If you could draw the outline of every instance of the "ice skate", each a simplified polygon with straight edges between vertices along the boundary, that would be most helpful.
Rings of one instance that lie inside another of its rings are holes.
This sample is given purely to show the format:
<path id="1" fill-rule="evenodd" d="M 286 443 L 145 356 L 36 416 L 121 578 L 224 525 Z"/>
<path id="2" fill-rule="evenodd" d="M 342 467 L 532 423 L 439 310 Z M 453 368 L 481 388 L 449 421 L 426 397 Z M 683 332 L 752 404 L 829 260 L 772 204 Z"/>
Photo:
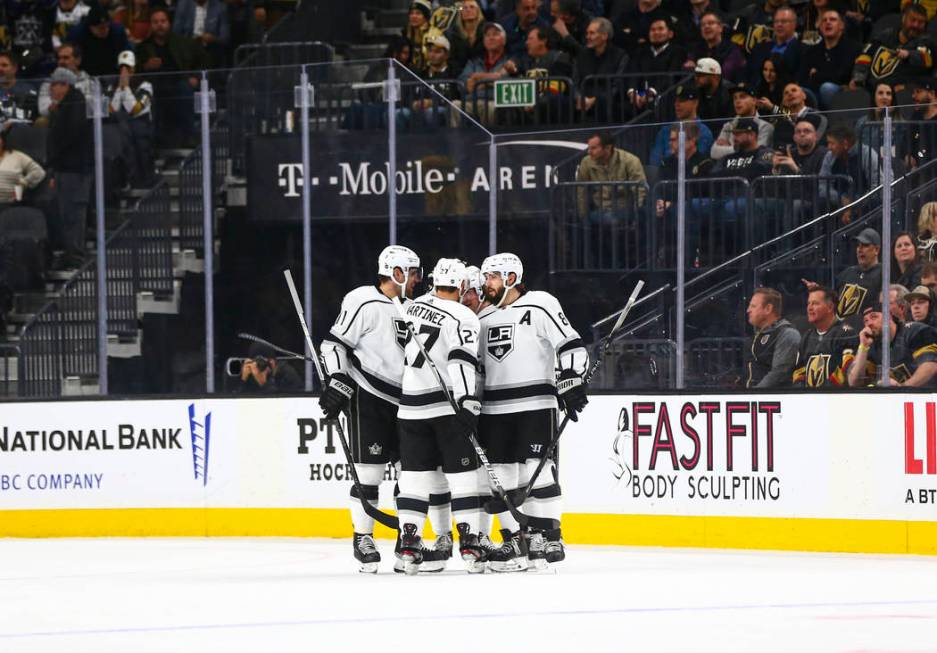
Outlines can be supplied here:
<path id="1" fill-rule="evenodd" d="M 513 533 L 506 529 L 501 529 L 503 543 L 499 548 L 491 552 L 488 558 L 490 571 L 501 573 L 527 571 L 527 546 L 524 535 L 521 531 Z"/>
<path id="2" fill-rule="evenodd" d="M 353 545 L 354 557 L 359 563 L 359 572 L 364 573 L 376 573 L 381 559 L 380 553 L 378 552 L 372 534 L 364 534 L 354 533 L 353 538 Z"/>

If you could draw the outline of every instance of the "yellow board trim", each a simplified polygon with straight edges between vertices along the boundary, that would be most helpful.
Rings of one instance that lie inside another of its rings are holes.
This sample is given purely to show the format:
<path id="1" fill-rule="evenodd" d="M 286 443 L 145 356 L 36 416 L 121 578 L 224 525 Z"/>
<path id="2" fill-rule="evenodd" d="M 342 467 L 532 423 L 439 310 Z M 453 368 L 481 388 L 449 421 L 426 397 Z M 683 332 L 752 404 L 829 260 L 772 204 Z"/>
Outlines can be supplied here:
<path id="1" fill-rule="evenodd" d="M 569 543 L 647 546 L 915 554 L 937 555 L 937 522 L 829 519 L 581 514 L 566 514 L 563 519 L 563 538 Z M 0 511 L 0 537 L 193 537 L 216 536 L 349 537 L 352 533 L 348 511 L 344 509 L 207 508 L 173 509 L 109 509 Z M 383 538 L 394 538 L 394 532 L 378 524 L 375 534 Z"/>

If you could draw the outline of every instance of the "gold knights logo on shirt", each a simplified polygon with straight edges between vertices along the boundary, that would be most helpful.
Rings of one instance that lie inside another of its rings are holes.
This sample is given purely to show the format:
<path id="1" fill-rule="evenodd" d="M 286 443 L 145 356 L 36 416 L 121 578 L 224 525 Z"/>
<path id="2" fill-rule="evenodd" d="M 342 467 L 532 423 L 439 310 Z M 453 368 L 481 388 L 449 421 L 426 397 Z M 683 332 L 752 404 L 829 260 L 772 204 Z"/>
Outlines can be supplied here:
<path id="1" fill-rule="evenodd" d="M 829 376 L 829 364 L 832 356 L 828 354 L 817 354 L 808 359 L 806 367 L 806 378 L 805 382 L 807 387 L 818 387 L 823 386 Z"/>
<path id="2" fill-rule="evenodd" d="M 886 78 L 894 73 L 900 61 L 896 50 L 880 46 L 875 52 L 872 58 L 871 67 L 872 74 L 877 78 Z"/>
<path id="3" fill-rule="evenodd" d="M 859 308 L 862 304 L 869 290 L 856 284 L 846 284 L 843 289 L 838 302 L 837 313 L 842 319 L 857 313 Z"/>

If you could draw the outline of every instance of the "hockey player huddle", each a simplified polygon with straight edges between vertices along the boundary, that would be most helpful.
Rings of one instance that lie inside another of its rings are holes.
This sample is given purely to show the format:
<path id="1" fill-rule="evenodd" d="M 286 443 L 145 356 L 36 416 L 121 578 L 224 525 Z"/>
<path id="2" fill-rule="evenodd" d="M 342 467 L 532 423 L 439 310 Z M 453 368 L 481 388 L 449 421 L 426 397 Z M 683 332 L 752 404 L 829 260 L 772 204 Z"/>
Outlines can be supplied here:
<path id="1" fill-rule="evenodd" d="M 517 256 L 506 252 L 487 257 L 479 270 L 456 259 L 440 259 L 432 271 L 430 293 L 411 299 L 422 274 L 419 257 L 407 247 L 389 246 L 379 255 L 377 284 L 357 288 L 345 296 L 338 317 L 321 349 L 329 377 L 319 402 L 327 420 L 347 412 L 351 449 L 363 497 L 352 487 L 353 552 L 362 572 L 376 573 L 381 557 L 373 539 L 374 519 L 363 510 L 362 499 L 375 505 L 387 462 L 400 464 L 396 501 L 399 523 L 394 570 L 409 573 L 443 571 L 453 554 L 452 522 L 458 535 L 458 550 L 468 573 L 524 571 L 564 560 L 565 553 L 560 530 L 561 493 L 553 461 L 549 459 L 516 516 L 491 488 L 491 472 L 511 498 L 525 489 L 555 436 L 558 409 L 574 420 L 587 403 L 584 375 L 588 366 L 588 353 L 553 295 L 524 288 L 522 263 Z M 492 513 L 499 517 L 501 543 L 491 542 Z M 491 468 L 486 470 L 472 441 L 476 435 Z M 421 537 L 428 517 L 436 541 L 427 543 Z"/>

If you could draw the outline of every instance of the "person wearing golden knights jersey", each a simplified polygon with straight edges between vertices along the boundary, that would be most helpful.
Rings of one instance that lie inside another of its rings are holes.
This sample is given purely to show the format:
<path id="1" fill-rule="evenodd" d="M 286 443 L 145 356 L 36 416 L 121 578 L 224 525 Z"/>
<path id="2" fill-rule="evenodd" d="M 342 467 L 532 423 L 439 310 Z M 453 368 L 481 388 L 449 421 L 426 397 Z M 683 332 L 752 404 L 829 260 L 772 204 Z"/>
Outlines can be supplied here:
<path id="1" fill-rule="evenodd" d="M 857 264 L 849 267 L 838 276 L 836 286 L 838 291 L 837 316 L 858 331 L 863 327 L 862 313 L 867 306 L 881 296 L 881 265 L 879 261 L 879 255 L 881 247 L 881 238 L 876 230 L 870 227 L 864 229 L 855 237 Z M 808 290 L 812 291 L 820 285 L 815 282 L 802 279 Z"/>
<path id="2" fill-rule="evenodd" d="M 482 414 L 479 423 L 479 438 L 506 491 L 526 486 L 553 438 L 556 426 L 556 411 L 559 406 L 573 422 L 587 403 L 584 375 L 588 366 L 589 355 L 579 335 L 566 318 L 557 299 L 546 292 L 527 290 L 523 284 L 523 266 L 516 254 L 500 253 L 486 258 L 480 268 L 485 280 L 485 293 L 495 309 L 481 313 L 481 343 L 479 349 L 483 366 Z M 503 545 L 489 554 L 489 569 L 499 572 L 525 571 L 529 562 L 539 567 L 565 559 L 560 529 L 561 493 L 552 461 L 548 460 L 523 507 L 529 517 L 530 534 L 521 532 L 520 525 L 502 503 L 496 511 L 502 528 Z"/>
<path id="3" fill-rule="evenodd" d="M 937 330 L 927 325 L 915 322 L 903 323 L 892 316 L 889 324 L 890 334 L 890 360 L 889 385 L 907 387 L 934 387 L 937 374 Z M 878 384 L 880 375 L 879 368 L 882 361 L 883 314 L 881 304 L 876 302 L 866 306 L 863 315 L 864 327 L 859 333 L 859 344 L 855 357 L 847 371 L 849 385 L 853 387 Z"/>
<path id="4" fill-rule="evenodd" d="M 378 280 L 376 284 L 358 287 L 344 297 L 338 317 L 321 347 L 321 355 L 329 378 L 319 400 L 325 419 L 336 420 L 343 411 L 348 413 L 349 444 L 365 500 L 377 505 L 379 485 L 383 479 L 387 463 L 398 460 L 397 412 L 404 366 L 404 348 L 406 329 L 391 298 L 399 297 L 405 302 L 421 278 L 420 259 L 411 249 L 399 246 L 389 246 L 382 251 L 378 259 Z M 381 558 L 373 539 L 374 520 L 363 510 L 354 485 L 351 490 L 351 515 L 354 528 L 353 551 L 362 573 L 376 573 Z"/>
<path id="5" fill-rule="evenodd" d="M 753 293 L 747 311 L 748 320 L 755 330 L 753 341 L 745 356 L 746 362 L 746 388 L 765 388 L 789 386 L 797 358 L 800 336 L 796 329 L 787 320 L 782 318 L 782 299 L 780 293 L 770 288 L 757 288 Z"/>
<path id="6" fill-rule="evenodd" d="M 835 296 L 829 288 L 818 287 L 809 292 L 807 303 L 807 317 L 810 327 L 802 336 L 796 366 L 793 375 L 793 385 L 798 388 L 841 387 L 848 386 L 845 371 L 853 359 L 858 342 L 857 331 L 837 318 L 835 310 Z"/>

